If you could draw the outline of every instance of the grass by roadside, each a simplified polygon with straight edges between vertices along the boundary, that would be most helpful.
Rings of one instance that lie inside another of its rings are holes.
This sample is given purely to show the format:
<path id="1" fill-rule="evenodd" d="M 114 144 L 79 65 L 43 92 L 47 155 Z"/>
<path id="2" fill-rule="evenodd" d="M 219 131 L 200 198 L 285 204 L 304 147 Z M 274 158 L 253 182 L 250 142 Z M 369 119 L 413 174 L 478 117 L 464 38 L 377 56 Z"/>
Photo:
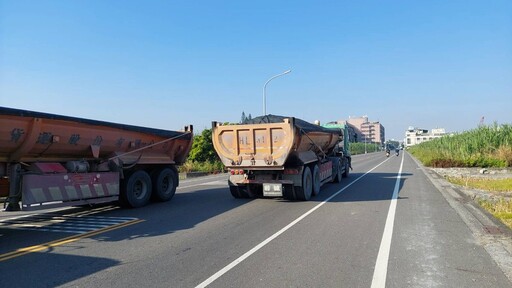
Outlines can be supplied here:
<path id="1" fill-rule="evenodd" d="M 487 191 L 497 196 L 496 200 L 481 199 L 477 199 L 477 203 L 495 217 L 501 221 L 512 230 L 512 199 L 504 197 L 500 197 L 500 194 L 512 191 L 512 178 L 496 179 L 488 179 L 464 177 L 444 177 L 451 183 L 469 188 L 477 189 Z"/>
<path id="2" fill-rule="evenodd" d="M 485 209 L 495 217 L 499 219 L 507 226 L 512 229 L 512 200 L 507 200 L 502 198 L 497 201 L 491 202 L 492 201 L 481 199 L 477 202 Z"/>
<path id="3" fill-rule="evenodd" d="M 450 182 L 459 185 L 471 188 L 477 189 L 494 192 L 507 192 L 512 191 L 512 178 L 496 179 L 484 179 L 480 178 L 460 177 L 445 177 Z"/>

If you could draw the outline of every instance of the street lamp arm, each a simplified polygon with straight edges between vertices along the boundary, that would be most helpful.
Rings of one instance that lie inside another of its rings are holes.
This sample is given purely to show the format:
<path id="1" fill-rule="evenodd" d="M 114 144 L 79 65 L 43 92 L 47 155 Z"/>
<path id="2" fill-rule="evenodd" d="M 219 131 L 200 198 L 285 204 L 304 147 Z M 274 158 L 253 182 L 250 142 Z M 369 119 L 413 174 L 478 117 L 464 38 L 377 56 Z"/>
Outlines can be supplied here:
<path id="1" fill-rule="evenodd" d="M 280 74 L 274 76 L 267 80 L 265 84 L 264 85 L 265 88 L 267 84 L 272 80 L 280 76 L 287 74 L 291 72 L 291 70 L 288 70 Z"/>
<path id="2" fill-rule="evenodd" d="M 278 77 L 282 76 L 291 72 L 291 70 L 288 70 L 284 72 L 271 77 L 271 78 L 266 81 L 263 88 L 263 116 L 267 115 L 266 114 L 266 87 L 269 82 L 274 79 Z"/>

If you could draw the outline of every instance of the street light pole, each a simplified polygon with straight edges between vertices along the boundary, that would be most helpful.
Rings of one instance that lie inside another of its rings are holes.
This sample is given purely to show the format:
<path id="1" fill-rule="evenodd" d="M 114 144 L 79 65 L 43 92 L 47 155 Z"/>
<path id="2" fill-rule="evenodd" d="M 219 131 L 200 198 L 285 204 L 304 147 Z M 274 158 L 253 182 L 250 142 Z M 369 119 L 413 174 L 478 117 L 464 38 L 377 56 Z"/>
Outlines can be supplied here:
<path id="1" fill-rule="evenodd" d="M 269 82 L 274 79 L 280 76 L 287 74 L 291 72 L 291 70 L 288 70 L 280 74 L 274 76 L 267 80 L 265 84 L 264 83 L 263 92 L 263 116 L 267 115 L 266 114 L 266 87 Z"/>

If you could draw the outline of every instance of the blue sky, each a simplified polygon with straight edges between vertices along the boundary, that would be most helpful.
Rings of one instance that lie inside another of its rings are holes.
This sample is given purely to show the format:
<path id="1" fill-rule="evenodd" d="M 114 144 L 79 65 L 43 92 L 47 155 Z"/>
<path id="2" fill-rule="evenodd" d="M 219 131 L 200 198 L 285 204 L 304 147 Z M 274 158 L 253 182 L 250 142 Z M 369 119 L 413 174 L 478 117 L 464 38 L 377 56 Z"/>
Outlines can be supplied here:
<path id="1" fill-rule="evenodd" d="M 193 123 L 196 133 L 211 126 L 211 121 L 238 122 L 243 112 L 254 117 L 263 114 L 263 85 L 271 77 L 291 68 L 291 73 L 272 80 L 267 86 L 266 111 L 271 114 L 294 116 L 311 122 L 318 120 L 325 122 L 367 115 L 371 121 L 380 121 L 386 129 L 386 138 L 403 139 L 406 128 L 412 126 L 428 129 L 440 127 L 452 132 L 474 129 L 483 115 L 486 123 L 512 123 L 512 1 L 171 1 L 0 1 L 0 106 L 10 107 L 149 127 L 176 130 Z"/>

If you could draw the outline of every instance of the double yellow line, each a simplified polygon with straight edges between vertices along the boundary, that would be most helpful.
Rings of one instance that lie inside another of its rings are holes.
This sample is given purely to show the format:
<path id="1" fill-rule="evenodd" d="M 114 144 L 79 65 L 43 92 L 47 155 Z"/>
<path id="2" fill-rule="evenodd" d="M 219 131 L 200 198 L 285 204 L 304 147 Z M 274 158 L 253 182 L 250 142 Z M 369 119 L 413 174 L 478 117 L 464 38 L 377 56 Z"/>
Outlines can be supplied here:
<path id="1" fill-rule="evenodd" d="M 130 221 L 110 226 L 83 234 L 75 235 L 42 244 L 37 245 L 18 249 L 14 251 L 3 254 L 0 255 L 0 262 L 24 255 L 45 250 L 80 240 L 81 239 L 93 236 L 110 231 L 121 228 L 131 225 L 139 223 L 145 220 L 136 219 Z"/>

